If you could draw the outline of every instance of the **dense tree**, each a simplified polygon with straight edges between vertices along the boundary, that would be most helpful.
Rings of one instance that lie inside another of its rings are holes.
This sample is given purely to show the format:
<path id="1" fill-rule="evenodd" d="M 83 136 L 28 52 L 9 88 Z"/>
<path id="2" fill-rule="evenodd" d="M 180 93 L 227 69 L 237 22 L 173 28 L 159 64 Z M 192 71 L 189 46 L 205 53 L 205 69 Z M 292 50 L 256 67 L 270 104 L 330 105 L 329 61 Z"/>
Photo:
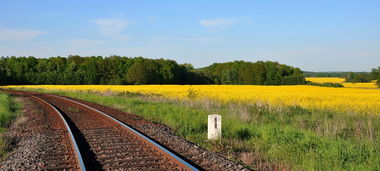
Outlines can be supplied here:
<path id="1" fill-rule="evenodd" d="M 189 71 L 193 71 L 195 69 L 192 64 L 186 63 L 182 64 L 179 65 L 182 67 L 183 67 Z"/>
<path id="2" fill-rule="evenodd" d="M 349 72 L 313 72 L 305 71 L 303 72 L 305 77 L 341 77 L 341 78 L 345 77 L 348 73 Z"/>
<path id="3" fill-rule="evenodd" d="M 0 85 L 3 85 L 7 83 L 7 76 L 5 70 L 5 63 L 4 65 L 3 60 L 0 60 Z"/>
<path id="4" fill-rule="evenodd" d="M 376 79 L 380 78 L 380 68 L 379 66 L 376 70 L 376 68 L 372 69 L 371 76 L 372 80 L 378 80 Z"/>
<path id="5" fill-rule="evenodd" d="M 126 76 L 127 77 L 127 81 L 132 84 L 145 84 L 149 83 L 149 74 L 150 74 L 146 68 L 145 70 L 143 63 L 141 62 L 137 62 L 133 64 L 129 69 Z"/>
<path id="6" fill-rule="evenodd" d="M 373 80 L 377 80 L 377 84 L 379 88 L 380 86 L 380 68 L 379 66 L 376 70 L 376 68 L 372 69 L 371 75 L 372 79 Z"/>
<path id="7" fill-rule="evenodd" d="M 183 68 L 174 61 L 168 60 L 163 60 L 162 59 L 158 60 L 159 65 L 160 63 L 160 68 L 159 73 L 162 77 L 161 78 L 162 81 L 159 83 L 167 84 L 172 83 L 176 84 L 180 84 L 181 82 L 181 75 L 183 75 L 185 74 Z"/>
<path id="8" fill-rule="evenodd" d="M 238 61 L 222 63 L 215 63 L 207 67 L 203 68 L 199 70 L 214 81 L 214 83 L 219 84 L 243 84 L 266 85 L 274 85 L 289 84 L 293 85 L 300 84 L 305 84 L 305 79 L 302 72 L 299 68 L 295 68 L 275 62 L 266 61 L 268 62 L 259 61 L 255 63 L 250 62 Z"/>
<path id="9" fill-rule="evenodd" d="M 370 82 L 372 79 L 371 74 L 364 72 L 357 73 L 351 72 L 347 74 L 345 78 L 346 80 L 346 82 Z"/>
<path id="10" fill-rule="evenodd" d="M 186 64 L 178 65 L 174 60 L 156 59 L 149 59 L 141 57 L 132 58 L 116 56 L 104 57 L 99 56 L 83 57 L 72 55 L 66 58 L 62 57 L 41 58 L 41 59 L 30 57 L 0 57 L 0 84 L 104 84 L 250 84 L 269 85 L 292 84 L 302 84 L 305 82 L 301 70 L 274 62 L 264 62 L 260 61 L 255 63 L 239 61 L 218 64 L 216 63 L 208 67 L 200 69 L 196 69 L 190 64 Z"/>

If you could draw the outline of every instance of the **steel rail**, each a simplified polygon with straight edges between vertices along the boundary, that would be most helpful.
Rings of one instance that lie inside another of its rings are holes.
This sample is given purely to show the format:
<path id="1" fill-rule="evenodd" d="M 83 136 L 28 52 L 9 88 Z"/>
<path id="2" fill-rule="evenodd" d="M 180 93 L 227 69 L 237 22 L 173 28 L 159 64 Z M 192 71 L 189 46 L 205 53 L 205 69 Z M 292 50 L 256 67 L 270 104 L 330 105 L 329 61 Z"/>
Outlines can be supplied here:
<path id="1" fill-rule="evenodd" d="M 176 160 L 188 169 L 185 170 L 187 170 L 199 171 L 199 169 L 195 167 L 191 164 L 187 162 L 180 157 L 173 153 L 169 150 L 161 145 L 157 143 L 150 138 L 144 135 L 135 129 L 129 126 L 109 115 L 105 113 L 87 105 L 81 103 L 67 98 L 51 94 L 44 93 L 45 95 L 52 96 L 54 97 L 63 99 L 74 103 L 85 107 L 91 110 L 101 114 L 106 117 L 118 123 L 125 128 L 126 128 L 131 131 L 136 135 L 141 138 L 150 143 L 151 145 L 156 147 Z"/>
<path id="2" fill-rule="evenodd" d="M 77 154 L 77 158 L 79 166 L 82 171 L 86 171 L 86 169 L 81 155 L 80 151 L 73 134 L 66 120 L 61 113 L 62 112 L 59 112 L 57 108 L 50 103 L 40 98 L 33 95 L 30 95 L 31 97 L 36 99 L 46 104 L 54 110 L 60 117 L 62 121 L 63 121 L 66 128 L 70 136 L 70 138 L 76 154 Z"/>

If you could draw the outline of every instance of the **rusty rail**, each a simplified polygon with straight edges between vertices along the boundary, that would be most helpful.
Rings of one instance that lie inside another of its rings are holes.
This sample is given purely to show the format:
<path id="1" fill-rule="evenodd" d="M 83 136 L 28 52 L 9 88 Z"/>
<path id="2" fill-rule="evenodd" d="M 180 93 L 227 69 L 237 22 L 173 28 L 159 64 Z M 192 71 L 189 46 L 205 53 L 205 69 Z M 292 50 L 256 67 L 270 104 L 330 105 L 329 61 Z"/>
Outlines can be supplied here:
<path id="1" fill-rule="evenodd" d="M 69 125 L 66 120 L 63 116 L 61 112 L 54 106 L 50 103 L 34 95 L 30 94 L 20 91 L 0 89 L 1 90 L 9 93 L 27 96 L 35 100 L 40 102 L 46 106 L 53 111 L 54 111 L 54 113 L 58 115 L 66 130 L 65 131 L 70 140 L 70 144 L 72 149 L 74 150 L 75 154 L 76 163 L 74 164 L 79 170 L 86 171 L 86 169 L 85 165 L 83 161 L 82 155 L 80 151 L 77 143 L 74 137 L 74 135 Z M 62 168 L 60 169 L 65 169 L 63 168 Z"/>
<path id="2" fill-rule="evenodd" d="M 153 152 L 157 156 L 165 156 L 163 162 L 169 162 L 170 167 L 165 169 L 184 170 L 193 170 L 197 171 L 200 170 L 198 166 L 192 164 L 184 159 L 165 147 L 161 145 L 154 140 L 128 125 L 116 119 L 109 114 L 105 113 L 87 105 L 71 99 L 51 94 L 28 92 L 12 90 L 3 90 L 12 93 L 25 95 L 30 97 L 37 101 L 39 101 L 55 111 L 59 115 L 65 126 L 72 142 L 72 147 L 75 151 L 79 168 L 82 170 L 93 168 L 94 169 L 104 167 L 102 163 L 95 163 L 96 164 L 100 164 L 99 167 L 90 165 L 95 164 L 90 162 L 88 157 L 82 160 L 81 150 L 84 156 L 88 156 L 89 154 L 88 148 L 102 148 L 99 146 L 88 143 L 88 147 L 83 147 L 83 141 L 97 141 L 101 139 L 82 139 L 79 134 L 88 135 L 92 133 L 90 133 L 80 129 L 81 124 L 77 125 L 75 123 L 75 115 L 71 112 L 67 111 L 67 108 L 71 108 L 77 106 L 78 111 L 82 109 L 80 117 L 89 118 L 94 117 L 101 120 L 92 120 L 92 122 L 85 119 L 87 122 L 77 122 L 84 124 L 95 124 L 107 123 L 106 125 L 125 131 L 125 132 L 132 137 L 124 137 L 133 139 L 137 141 L 130 143 L 142 144 Z M 145 155 L 151 154 L 150 160 L 156 160 L 152 152 Z M 81 140 L 81 144 L 78 146 L 74 138 Z M 73 129 L 75 128 L 76 132 L 74 134 L 69 127 L 73 125 Z M 110 157 L 121 155 L 118 153 L 112 153 Z M 100 125 L 100 127 L 94 126 L 95 129 L 105 127 Z M 71 122 L 67 124 L 65 117 Z M 119 133 L 114 133 L 114 136 L 119 136 Z M 110 146 L 103 149 L 107 151 Z M 127 155 L 132 155 L 134 154 L 128 152 Z M 139 154 L 143 156 L 145 154 Z M 93 155 L 98 155 L 94 153 Z M 142 163 L 141 165 L 146 165 Z"/>
<path id="3" fill-rule="evenodd" d="M 71 141 L 71 145 L 72 147 L 75 151 L 76 156 L 77 160 L 80 170 L 85 171 L 86 171 L 86 169 L 80 151 L 73 134 L 70 127 L 69 126 L 62 114 L 58 110 L 58 109 L 48 102 L 42 99 L 35 96 L 30 96 L 33 98 L 45 104 L 54 110 L 60 117 L 66 128 Z"/>
<path id="4" fill-rule="evenodd" d="M 182 170 L 189 170 L 198 171 L 199 169 L 195 167 L 191 164 L 187 162 L 180 157 L 173 153 L 169 150 L 154 141 L 150 138 L 144 135 L 135 129 L 129 126 L 107 114 L 89 106 L 79 102 L 63 97 L 51 94 L 46 94 L 44 95 L 52 96 L 58 98 L 63 99 L 87 108 L 101 115 L 106 117 L 107 119 L 111 120 L 115 123 L 120 125 L 130 132 L 135 136 L 147 143 L 153 148 L 160 151 L 160 153 L 170 158 L 177 163 L 178 163 L 178 168 Z"/>

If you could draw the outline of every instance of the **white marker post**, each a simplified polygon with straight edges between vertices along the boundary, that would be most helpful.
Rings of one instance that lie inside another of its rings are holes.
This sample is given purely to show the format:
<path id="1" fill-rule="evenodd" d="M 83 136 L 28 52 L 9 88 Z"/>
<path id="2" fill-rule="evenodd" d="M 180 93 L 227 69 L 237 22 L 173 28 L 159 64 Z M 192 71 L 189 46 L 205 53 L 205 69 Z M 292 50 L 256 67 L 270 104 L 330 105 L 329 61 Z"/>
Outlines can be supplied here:
<path id="1" fill-rule="evenodd" d="M 213 140 L 220 139 L 221 137 L 221 116 L 217 114 L 211 114 L 213 115 L 208 115 L 208 138 L 209 140 Z"/>

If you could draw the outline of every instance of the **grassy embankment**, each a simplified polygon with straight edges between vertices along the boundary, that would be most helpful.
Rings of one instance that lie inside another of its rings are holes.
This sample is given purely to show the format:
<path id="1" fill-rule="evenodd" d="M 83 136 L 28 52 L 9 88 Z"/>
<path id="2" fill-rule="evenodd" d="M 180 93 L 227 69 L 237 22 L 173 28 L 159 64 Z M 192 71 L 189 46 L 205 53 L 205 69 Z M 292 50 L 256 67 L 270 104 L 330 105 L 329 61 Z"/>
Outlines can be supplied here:
<path id="1" fill-rule="evenodd" d="M 3 136 L 2 136 L 7 130 L 11 122 L 17 115 L 18 114 L 17 111 L 19 108 L 19 103 L 15 103 L 15 100 L 14 102 L 12 97 L 11 97 L 6 93 L 0 92 L 0 160 L 6 153 L 6 149 L 8 144 L 8 140 Z"/>
<path id="2" fill-rule="evenodd" d="M 177 134 L 212 151 L 221 152 L 233 159 L 242 161 L 254 169 L 264 169 L 268 166 L 272 167 L 302 170 L 380 170 L 380 165 L 380 120 L 379 116 L 347 114 L 339 114 L 324 110 L 309 110 L 299 107 L 271 107 L 264 104 L 231 103 L 223 104 L 211 100 L 198 101 L 169 100 L 164 98 L 134 94 L 99 94 L 88 92 L 61 92 L 56 91 L 53 93 L 69 96 L 102 104 L 140 115 L 147 119 L 165 124 L 174 129 Z M 223 137 L 222 141 L 212 142 L 207 141 L 207 114 L 217 113 L 222 115 Z"/>

